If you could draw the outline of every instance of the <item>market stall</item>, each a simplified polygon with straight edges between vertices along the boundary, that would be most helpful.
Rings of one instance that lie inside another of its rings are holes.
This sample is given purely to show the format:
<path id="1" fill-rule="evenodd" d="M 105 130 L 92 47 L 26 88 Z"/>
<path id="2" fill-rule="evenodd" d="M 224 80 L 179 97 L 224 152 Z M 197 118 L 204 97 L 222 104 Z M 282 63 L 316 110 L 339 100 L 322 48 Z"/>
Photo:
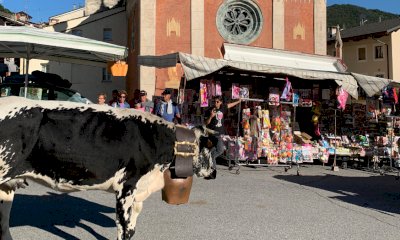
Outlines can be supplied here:
<path id="1" fill-rule="evenodd" d="M 247 100 L 238 108 L 231 110 L 228 115 L 226 143 L 227 149 L 226 153 L 227 157 L 260 165 L 260 159 L 265 159 L 264 163 L 271 165 L 305 162 L 312 162 L 315 158 L 326 164 L 330 155 L 354 157 L 357 146 L 365 145 L 365 129 L 360 129 L 357 133 L 352 133 L 353 129 L 359 127 L 358 123 L 363 122 L 362 118 L 364 105 L 352 100 L 358 100 L 358 81 L 371 81 L 364 85 L 375 86 L 367 90 L 368 94 L 375 94 L 391 82 L 379 79 L 379 85 L 374 82 L 375 78 L 352 73 L 303 69 L 220 59 L 213 59 L 182 53 L 176 53 L 162 56 L 139 56 L 139 65 L 158 67 L 175 67 L 178 62 L 182 66 L 185 78 L 179 93 L 179 98 L 182 108 L 182 114 L 183 122 L 189 125 L 198 125 L 204 123 L 204 111 L 210 104 L 212 96 L 223 95 L 227 103 L 239 96 Z M 292 97 L 285 96 L 284 92 L 289 83 L 291 87 L 288 94 Z M 338 126 L 332 123 L 338 120 Z M 351 115 L 352 119 L 344 120 Z"/>

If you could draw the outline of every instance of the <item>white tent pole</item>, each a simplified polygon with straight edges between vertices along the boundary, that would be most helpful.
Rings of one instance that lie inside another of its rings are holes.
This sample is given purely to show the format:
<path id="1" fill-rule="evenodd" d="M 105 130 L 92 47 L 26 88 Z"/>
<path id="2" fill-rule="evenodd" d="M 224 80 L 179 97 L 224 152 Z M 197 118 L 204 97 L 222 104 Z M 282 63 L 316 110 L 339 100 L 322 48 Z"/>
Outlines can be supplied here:
<path id="1" fill-rule="evenodd" d="M 29 70 L 30 54 L 30 44 L 27 44 L 26 47 L 27 53 L 25 61 L 25 82 L 24 97 L 27 98 L 27 90 L 28 84 L 29 78 L 28 80 Z"/>

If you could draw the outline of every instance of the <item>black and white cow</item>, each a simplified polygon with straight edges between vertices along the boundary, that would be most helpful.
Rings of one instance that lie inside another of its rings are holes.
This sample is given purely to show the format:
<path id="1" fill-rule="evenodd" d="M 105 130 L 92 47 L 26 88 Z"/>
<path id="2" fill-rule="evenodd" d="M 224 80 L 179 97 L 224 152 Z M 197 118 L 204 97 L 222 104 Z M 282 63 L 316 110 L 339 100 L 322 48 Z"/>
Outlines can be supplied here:
<path id="1" fill-rule="evenodd" d="M 136 220 L 142 208 L 142 203 L 150 194 L 164 187 L 163 173 L 177 157 L 177 133 L 196 136 L 187 144 L 192 144 L 194 151 L 192 159 L 194 173 L 201 177 L 208 177 L 212 171 L 212 162 L 208 149 L 200 146 L 200 139 L 205 132 L 197 128 L 192 130 L 169 123 L 154 115 L 130 109 L 119 109 L 98 105 L 87 105 L 69 102 L 49 101 L 35 101 L 18 97 L 0 98 L 0 216 L 1 226 L 0 239 L 11 239 L 9 228 L 9 217 L 15 189 L 27 186 L 26 179 L 30 179 L 56 190 L 67 192 L 85 190 L 104 190 L 116 193 L 116 220 L 118 239 L 131 239 L 134 234 Z"/>

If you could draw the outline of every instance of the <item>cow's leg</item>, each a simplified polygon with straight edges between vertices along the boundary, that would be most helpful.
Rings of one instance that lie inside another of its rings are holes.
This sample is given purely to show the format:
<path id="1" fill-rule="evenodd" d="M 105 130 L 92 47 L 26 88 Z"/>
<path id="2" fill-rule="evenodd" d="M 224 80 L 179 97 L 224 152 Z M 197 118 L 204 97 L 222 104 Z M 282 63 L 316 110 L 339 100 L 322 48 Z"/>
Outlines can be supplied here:
<path id="1" fill-rule="evenodd" d="M 9 221 L 12 204 L 14 196 L 14 191 L 7 188 L 3 186 L 0 186 L 0 222 L 1 226 L 0 231 L 0 239 L 3 240 L 8 240 L 12 239 L 9 228 Z"/>
<path id="2" fill-rule="evenodd" d="M 129 195 L 124 197 L 117 199 L 116 212 L 117 217 L 116 220 L 118 235 L 117 239 L 122 240 L 126 240 L 132 238 L 135 232 L 136 220 L 142 208 L 142 202 L 138 203 L 134 202 L 134 195 Z"/>
<path id="3" fill-rule="evenodd" d="M 157 191 L 163 188 L 164 184 L 164 180 L 163 175 L 164 168 L 161 166 L 156 166 L 154 169 L 143 176 L 137 182 L 135 187 L 133 179 L 124 183 L 122 188 L 117 193 L 117 198 L 116 213 L 117 217 L 116 222 L 118 233 L 118 239 L 131 239 L 135 233 L 135 229 L 137 218 L 141 211 L 143 205 L 143 201 L 147 199 L 152 193 Z"/>

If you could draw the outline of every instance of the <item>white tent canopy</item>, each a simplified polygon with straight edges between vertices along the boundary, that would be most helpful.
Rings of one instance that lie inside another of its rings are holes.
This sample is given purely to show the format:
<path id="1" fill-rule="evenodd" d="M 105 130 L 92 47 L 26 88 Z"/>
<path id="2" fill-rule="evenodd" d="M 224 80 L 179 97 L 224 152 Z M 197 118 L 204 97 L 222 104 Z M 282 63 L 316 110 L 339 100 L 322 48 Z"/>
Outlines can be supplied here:
<path id="1" fill-rule="evenodd" d="M 104 42 L 63 33 L 55 32 L 51 32 L 41 29 L 30 27 L 0 26 L 0 57 L 15 57 L 27 59 L 39 59 L 73 63 L 96 66 L 106 66 L 107 61 L 113 61 L 125 58 L 126 47 Z"/>
<path id="2" fill-rule="evenodd" d="M 238 61 L 233 61 L 221 59 L 213 59 L 180 52 L 161 56 L 139 56 L 138 62 L 140 65 L 157 67 L 158 68 L 173 67 L 179 62 L 182 66 L 187 80 L 191 80 L 205 76 L 225 68 L 229 68 L 265 74 L 279 74 L 301 78 L 307 80 L 334 80 L 338 85 L 343 87 L 353 98 L 358 98 L 357 83 L 354 77 L 349 73 L 321 71 L 286 67 Z"/>
<path id="3" fill-rule="evenodd" d="M 125 58 L 126 49 L 125 47 L 104 42 L 63 33 L 51 32 L 31 27 L 0 26 L 0 57 L 6 57 L 23 58 L 26 60 L 25 79 L 25 97 L 27 94 L 28 76 L 29 68 L 29 61 L 32 59 L 39 59 L 64 62 L 94 66 L 105 67 L 107 62 L 119 60 Z"/>

